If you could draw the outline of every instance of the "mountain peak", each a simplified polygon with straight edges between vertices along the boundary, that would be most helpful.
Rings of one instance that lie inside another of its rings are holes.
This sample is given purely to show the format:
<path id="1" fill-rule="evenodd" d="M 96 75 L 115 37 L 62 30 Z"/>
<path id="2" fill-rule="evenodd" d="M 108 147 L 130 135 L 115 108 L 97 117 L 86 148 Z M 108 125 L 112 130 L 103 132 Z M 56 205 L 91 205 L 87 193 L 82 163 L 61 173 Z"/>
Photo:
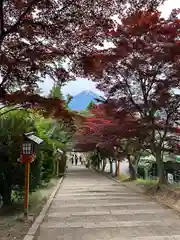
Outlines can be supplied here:
<path id="1" fill-rule="evenodd" d="M 80 93 L 92 94 L 96 94 L 94 93 L 90 90 L 85 90 Z"/>
<path id="2" fill-rule="evenodd" d="M 98 104 L 96 100 L 96 99 L 101 98 L 98 94 L 95 93 L 90 90 L 85 90 L 81 92 L 74 96 L 70 103 L 69 104 L 69 108 L 73 110 L 78 111 L 86 110 L 89 104 L 92 102 L 96 104 Z"/>

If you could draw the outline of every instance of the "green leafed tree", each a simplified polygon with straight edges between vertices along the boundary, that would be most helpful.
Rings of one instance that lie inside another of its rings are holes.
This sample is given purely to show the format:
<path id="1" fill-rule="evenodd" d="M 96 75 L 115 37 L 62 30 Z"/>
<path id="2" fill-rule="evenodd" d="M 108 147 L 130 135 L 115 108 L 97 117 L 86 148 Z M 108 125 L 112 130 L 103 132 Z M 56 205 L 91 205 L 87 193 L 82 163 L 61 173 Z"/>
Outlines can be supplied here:
<path id="1" fill-rule="evenodd" d="M 34 191 L 43 181 L 49 181 L 54 174 L 54 164 L 55 158 L 54 151 L 58 148 L 62 150 L 66 150 L 66 144 L 70 141 L 71 135 L 69 131 L 62 122 L 58 122 L 51 119 L 46 119 L 34 112 L 30 112 L 26 110 L 15 110 L 8 113 L 8 109 L 0 110 L 7 113 L 0 116 L 0 154 L 1 158 L 0 167 L 0 195 L 2 196 L 3 202 L 5 206 L 12 204 L 12 191 L 14 191 L 16 197 L 23 197 L 24 181 L 24 164 L 18 162 L 20 155 L 20 149 L 22 141 L 22 137 L 24 133 L 34 131 L 34 133 L 44 140 L 43 144 L 37 148 L 36 154 L 37 158 L 35 160 L 31 165 L 30 184 L 30 191 Z"/>
<path id="2" fill-rule="evenodd" d="M 67 106 L 69 103 L 70 103 L 73 98 L 74 97 L 70 94 L 67 94 L 66 99 Z"/>
<path id="3" fill-rule="evenodd" d="M 51 90 L 50 91 L 49 97 L 55 98 L 63 100 L 64 99 L 63 96 L 61 89 L 61 86 L 57 84 L 54 84 Z"/>
<path id="4" fill-rule="evenodd" d="M 0 167 L 0 194 L 3 199 L 4 205 L 10 205 L 11 201 L 12 190 L 17 190 L 24 187 L 24 168 L 23 164 L 19 163 L 18 159 L 20 156 L 20 149 L 23 133 L 33 131 L 35 130 L 34 120 L 28 112 L 24 111 L 20 111 L 16 110 L 17 111 L 10 112 L 0 117 L 0 154 L 1 158 Z"/>
<path id="5" fill-rule="evenodd" d="M 95 104 L 93 101 L 91 101 L 88 106 L 87 108 L 88 110 L 92 110 L 94 108 Z"/>

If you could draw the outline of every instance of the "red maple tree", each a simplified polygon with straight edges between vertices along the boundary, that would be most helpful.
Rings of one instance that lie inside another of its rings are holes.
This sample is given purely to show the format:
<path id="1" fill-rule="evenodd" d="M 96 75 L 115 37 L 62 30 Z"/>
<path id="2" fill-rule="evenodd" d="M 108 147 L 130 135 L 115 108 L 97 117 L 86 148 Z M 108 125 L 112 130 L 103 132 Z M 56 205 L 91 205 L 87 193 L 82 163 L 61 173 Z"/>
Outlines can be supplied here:
<path id="1" fill-rule="evenodd" d="M 16 101 L 23 101 L 29 97 L 30 102 L 32 98 L 37 100 L 37 96 L 33 94 L 37 86 L 39 81 L 48 76 L 62 85 L 67 82 L 71 78 L 67 70 L 60 64 L 67 59 L 72 62 L 75 62 L 79 55 L 87 55 L 94 47 L 94 45 L 103 43 L 105 29 L 109 28 L 112 24 L 110 17 L 115 14 L 132 12 L 145 6 L 156 6 L 164 1 L 158 0 L 148 1 L 145 5 L 143 0 L 130 1 L 129 8 L 125 7 L 129 0 L 125 0 L 120 2 L 113 2 L 109 0 L 100 0 L 97 2 L 90 2 L 71 0 L 64 1 L 60 0 L 18 0 L 8 1 L 2 0 L 0 3 L 0 74 L 1 81 L 0 86 L 0 98 L 3 99 L 5 95 L 13 93 L 18 90 L 13 96 L 6 96 L 6 101 L 7 99 L 15 101 L 14 97 L 22 97 Z M 43 102 L 47 104 L 47 99 L 39 98 L 38 105 Z M 63 108 L 63 101 L 59 102 Z M 62 110 L 60 114 L 67 111 Z M 23 91 L 20 95 L 19 91 Z"/>
<path id="2" fill-rule="evenodd" d="M 0 97 L 4 103 L 10 102 L 14 103 L 25 102 L 35 102 L 45 110 L 53 112 L 56 117 L 61 116 L 65 118 L 69 114 L 64 105 L 64 102 L 38 96 L 33 92 L 38 86 L 38 82 L 46 77 L 50 77 L 60 85 L 64 84 L 72 78 L 62 64 L 67 59 L 73 59 L 77 56 L 79 52 L 87 52 L 87 49 L 91 49 L 93 45 L 100 41 L 103 28 L 110 24 L 109 16 L 115 11 L 115 5 L 109 5 L 109 0 L 100 1 L 104 3 L 102 9 L 98 8 L 100 3 L 96 4 L 92 2 L 86 3 L 83 1 L 69 0 L 65 1 L 59 0 L 20 0 L 6 1 L 2 0 L 0 3 L 0 64 Z"/>
<path id="3" fill-rule="evenodd" d="M 140 121 L 146 133 L 146 146 L 156 158 L 158 168 L 160 183 L 165 181 L 163 157 L 164 151 L 172 150 L 170 142 L 177 134 L 175 123 L 178 124 L 179 119 L 180 96 L 177 90 L 180 86 L 180 46 L 179 37 L 180 21 L 178 17 L 179 10 L 174 10 L 168 19 L 162 18 L 160 12 L 152 10 L 140 11 L 122 20 L 116 31 L 108 31 L 108 37 L 114 43 L 115 47 L 109 50 L 105 50 L 99 54 L 93 54 L 89 57 L 89 61 L 96 64 L 86 66 L 86 73 L 93 75 L 95 80 L 98 84 L 99 89 L 105 92 L 109 99 L 115 99 L 116 103 L 120 100 L 121 104 L 118 106 L 122 110 L 130 109 L 139 116 Z M 124 101 L 122 102 L 122 96 L 124 96 Z"/>
<path id="4" fill-rule="evenodd" d="M 109 152 L 112 156 L 114 155 L 117 159 L 117 163 L 125 157 L 128 159 L 131 176 L 132 180 L 136 178 L 136 174 L 133 165 L 132 161 L 132 157 L 136 151 L 140 150 L 140 142 L 137 146 L 137 138 L 141 138 L 139 133 L 142 128 L 142 126 L 136 117 L 131 115 L 128 111 L 119 111 L 111 104 L 101 104 L 95 107 L 90 111 L 94 116 L 85 118 L 80 128 L 75 135 L 75 148 L 80 149 L 83 151 L 90 151 L 97 150 Z"/>
<path id="5" fill-rule="evenodd" d="M 113 25 L 110 17 L 116 14 L 124 14 L 128 12 L 132 12 L 136 9 L 149 6 L 156 6 L 164 1 L 157 0 L 149 1 L 145 4 L 143 0 L 138 0 L 131 2 L 128 8 L 124 6 L 130 1 L 126 0 L 116 3 L 109 0 L 101 0 L 96 3 L 72 0 L 65 1 L 61 0 L 20 0 L 6 1 L 2 0 L 0 3 L 0 43 L 1 71 L 1 84 L 4 88 L 9 89 L 20 87 L 24 90 L 35 87 L 39 78 L 48 75 L 61 83 L 66 82 L 68 77 L 66 70 L 59 63 L 68 58 L 72 60 L 79 56 L 79 54 L 86 54 L 93 49 L 95 45 L 102 43 L 105 30 Z"/>

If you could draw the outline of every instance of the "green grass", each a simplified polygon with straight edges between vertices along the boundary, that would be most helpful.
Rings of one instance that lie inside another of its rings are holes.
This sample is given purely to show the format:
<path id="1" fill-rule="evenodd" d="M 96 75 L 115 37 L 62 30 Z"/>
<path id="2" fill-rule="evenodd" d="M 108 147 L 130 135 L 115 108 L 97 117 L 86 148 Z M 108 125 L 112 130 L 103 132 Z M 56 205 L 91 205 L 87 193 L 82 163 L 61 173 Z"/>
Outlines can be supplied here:
<path id="1" fill-rule="evenodd" d="M 46 183 L 44 184 L 34 192 L 33 191 L 30 195 L 29 193 L 29 210 L 34 212 L 38 208 L 42 206 L 46 201 L 52 191 L 52 188 L 57 184 L 58 180 L 59 179 L 54 178 L 52 179 L 51 179 L 49 183 Z M 14 191 L 12 194 L 13 203 L 10 206 L 5 208 L 6 209 L 1 209 L 1 214 L 8 215 L 16 215 L 22 213 L 24 209 L 24 193 L 17 195 Z"/>
<path id="2" fill-rule="evenodd" d="M 23 199 L 19 200 L 20 199 L 15 199 L 15 201 L 12 206 L 0 215 L 0 239 L 8 240 L 17 239 L 17 240 L 22 239 L 29 229 L 32 224 L 32 222 L 39 213 L 41 210 L 45 202 L 46 202 L 52 191 L 52 188 L 57 184 L 58 180 L 59 179 L 53 179 L 48 183 L 44 184 L 42 188 L 40 188 L 35 192 L 32 193 L 29 198 L 29 221 L 24 221 L 23 210 L 24 208 L 23 203 Z"/>
<path id="3" fill-rule="evenodd" d="M 136 182 L 137 184 L 147 186 L 152 186 L 157 184 L 159 182 L 157 180 L 147 179 L 137 179 Z"/>
<path id="4" fill-rule="evenodd" d="M 120 174 L 120 179 L 121 181 L 125 181 L 125 180 L 129 179 L 129 176 L 124 174 Z"/>
<path id="5" fill-rule="evenodd" d="M 52 188 L 57 184 L 58 180 L 59 179 L 51 179 L 51 181 L 45 186 L 47 187 L 43 186 L 44 187 L 37 190 L 37 191 L 32 193 L 31 195 L 30 193 L 29 200 L 29 205 L 31 209 L 34 206 L 36 206 L 43 201 L 46 201 L 51 192 Z"/>
<path id="6" fill-rule="evenodd" d="M 137 179 L 135 182 L 137 183 L 135 184 L 147 186 L 151 186 L 156 185 L 158 181 L 157 180 L 147 179 Z M 121 181 L 125 181 L 125 180 L 129 179 L 129 176 L 124 174 L 120 174 L 120 179 Z"/>

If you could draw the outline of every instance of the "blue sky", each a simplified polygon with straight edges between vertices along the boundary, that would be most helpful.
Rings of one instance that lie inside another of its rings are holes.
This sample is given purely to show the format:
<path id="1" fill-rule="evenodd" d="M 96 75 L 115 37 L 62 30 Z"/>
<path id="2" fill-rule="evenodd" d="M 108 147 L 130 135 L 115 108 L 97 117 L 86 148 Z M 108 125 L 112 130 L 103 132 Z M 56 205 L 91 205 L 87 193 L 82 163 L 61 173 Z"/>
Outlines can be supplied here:
<path id="1" fill-rule="evenodd" d="M 103 95 L 103 93 L 99 91 L 96 87 L 95 83 L 86 79 L 80 78 L 79 78 L 74 81 L 69 82 L 67 85 L 62 88 L 64 95 L 68 94 L 68 93 L 74 96 L 82 91 L 87 90 L 91 90 L 91 91 L 96 93 L 100 95 Z M 46 78 L 44 82 L 38 85 L 42 88 L 42 89 L 45 95 L 47 95 L 52 87 L 53 86 L 53 82 L 50 78 Z"/>
<path id="2" fill-rule="evenodd" d="M 94 82 L 84 79 L 76 79 L 76 81 L 69 82 L 62 90 L 65 95 L 68 93 L 72 95 L 75 95 L 84 90 L 90 90 L 100 95 L 104 95 L 97 89 L 96 90 L 96 86 Z M 160 9 L 162 12 L 164 17 L 168 16 L 173 8 L 180 8 L 180 0 L 167 0 L 164 5 L 160 7 Z M 45 95 L 47 95 L 52 87 L 53 86 L 53 82 L 51 79 L 47 78 L 44 82 L 40 84 L 40 86 L 42 89 Z"/>

